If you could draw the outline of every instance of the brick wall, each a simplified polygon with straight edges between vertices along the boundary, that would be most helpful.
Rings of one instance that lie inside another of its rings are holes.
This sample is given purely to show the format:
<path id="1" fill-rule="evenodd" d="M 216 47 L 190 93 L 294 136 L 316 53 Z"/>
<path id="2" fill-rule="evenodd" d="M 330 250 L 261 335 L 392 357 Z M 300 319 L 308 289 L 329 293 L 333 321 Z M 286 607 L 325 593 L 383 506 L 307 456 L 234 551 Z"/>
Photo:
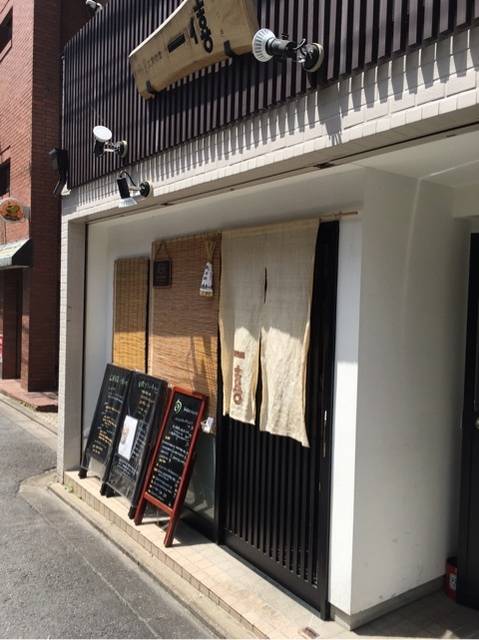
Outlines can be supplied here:
<path id="1" fill-rule="evenodd" d="M 11 48 L 0 60 L 0 152 L 2 161 L 11 159 L 11 193 L 31 209 L 31 221 L 5 225 L 0 222 L 0 242 L 10 242 L 30 235 L 33 241 L 34 253 L 34 266 L 23 274 L 22 362 L 21 371 L 22 384 L 29 390 L 55 389 L 57 381 L 60 201 L 51 195 L 57 178 L 51 168 L 48 152 L 52 147 L 61 145 L 61 54 L 65 41 L 84 24 L 88 16 L 82 0 L 0 0 L 0 21 L 13 7 L 13 35 Z"/>

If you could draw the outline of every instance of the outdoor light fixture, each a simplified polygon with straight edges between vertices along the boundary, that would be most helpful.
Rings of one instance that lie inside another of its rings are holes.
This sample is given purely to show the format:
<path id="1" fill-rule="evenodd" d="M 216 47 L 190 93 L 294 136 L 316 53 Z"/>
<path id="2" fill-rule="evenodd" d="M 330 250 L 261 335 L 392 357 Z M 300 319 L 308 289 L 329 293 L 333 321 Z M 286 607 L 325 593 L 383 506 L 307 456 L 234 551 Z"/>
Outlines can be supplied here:
<path id="1" fill-rule="evenodd" d="M 145 198 L 149 197 L 153 191 L 152 185 L 148 181 L 141 182 L 138 187 L 128 172 L 122 170 L 117 179 L 118 188 L 120 196 L 119 208 L 128 208 L 137 204 L 137 200 L 132 195 L 132 191 L 135 194 Z M 129 178 L 130 184 L 127 182 Z"/>
<path id="2" fill-rule="evenodd" d="M 98 2 L 94 0 L 85 0 L 85 4 L 91 15 L 95 15 L 96 13 L 102 11 L 103 9 L 103 5 Z"/>
<path id="3" fill-rule="evenodd" d="M 128 151 L 128 145 L 126 141 L 111 142 L 113 135 L 111 131 L 107 127 L 101 126 L 95 126 L 93 130 L 93 134 L 95 138 L 94 154 L 97 158 L 101 157 L 106 153 L 115 153 L 121 158 L 125 158 Z"/>
<path id="4" fill-rule="evenodd" d="M 53 170 L 58 173 L 58 181 L 54 189 L 53 194 L 57 197 L 61 195 L 63 190 L 67 183 L 69 171 L 69 156 L 67 150 L 54 147 L 49 153 L 51 159 Z"/>
<path id="5" fill-rule="evenodd" d="M 268 62 L 274 58 L 281 60 L 292 59 L 303 65 L 304 70 L 309 73 L 315 73 L 320 67 L 324 58 L 324 50 L 321 44 L 308 44 L 305 39 L 298 43 L 284 39 L 277 38 L 271 30 L 263 28 L 256 33 L 253 39 L 253 54 L 256 59 L 261 62 Z"/>

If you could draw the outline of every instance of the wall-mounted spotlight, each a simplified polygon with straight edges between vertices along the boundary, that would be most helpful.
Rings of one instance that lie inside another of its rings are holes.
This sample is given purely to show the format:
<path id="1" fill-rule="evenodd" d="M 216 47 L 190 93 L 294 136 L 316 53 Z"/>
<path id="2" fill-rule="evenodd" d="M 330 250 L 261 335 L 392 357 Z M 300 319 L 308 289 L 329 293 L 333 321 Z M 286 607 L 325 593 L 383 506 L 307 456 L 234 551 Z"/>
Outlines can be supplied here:
<path id="1" fill-rule="evenodd" d="M 255 35 L 253 41 L 253 54 L 256 59 L 261 62 L 268 62 L 274 58 L 282 60 L 291 59 L 303 65 L 304 70 L 309 73 L 315 73 L 320 67 L 324 58 L 324 50 L 322 45 L 315 43 L 309 44 L 304 40 L 298 43 L 284 39 L 277 38 L 275 34 L 269 29 L 261 29 Z"/>
<path id="2" fill-rule="evenodd" d="M 94 154 L 97 159 L 105 154 L 103 153 L 115 153 L 121 158 L 125 158 L 128 152 L 128 145 L 126 141 L 111 142 L 113 135 L 111 131 L 107 127 L 101 126 L 94 126 L 93 133 L 95 139 Z"/>
<path id="3" fill-rule="evenodd" d="M 58 181 L 54 189 L 53 194 L 56 196 L 60 196 L 68 181 L 69 167 L 69 158 L 67 149 L 54 148 L 48 153 L 51 159 L 53 170 L 58 173 Z"/>
<path id="4" fill-rule="evenodd" d="M 103 9 L 103 5 L 98 2 L 94 0 L 85 0 L 85 4 L 91 15 L 95 15 L 97 13 L 102 11 Z"/>
<path id="5" fill-rule="evenodd" d="M 118 190 L 120 194 L 119 208 L 125 208 L 137 205 L 137 200 L 132 196 L 132 192 L 136 195 L 146 199 L 153 194 L 153 187 L 149 182 L 145 181 L 141 182 L 138 187 L 128 172 L 122 171 L 117 178 Z"/>

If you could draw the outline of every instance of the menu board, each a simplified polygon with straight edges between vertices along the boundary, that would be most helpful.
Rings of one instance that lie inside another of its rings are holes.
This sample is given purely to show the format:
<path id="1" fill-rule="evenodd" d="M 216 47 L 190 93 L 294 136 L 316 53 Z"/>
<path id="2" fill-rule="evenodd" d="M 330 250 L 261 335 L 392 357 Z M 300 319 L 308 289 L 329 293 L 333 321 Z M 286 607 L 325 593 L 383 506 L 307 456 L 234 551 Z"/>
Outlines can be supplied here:
<path id="1" fill-rule="evenodd" d="M 180 483 L 185 470 L 185 466 L 189 456 L 196 423 L 201 410 L 201 399 L 177 393 L 165 427 L 159 451 L 148 487 L 147 492 L 163 504 L 172 509 L 175 503 Z"/>
<path id="2" fill-rule="evenodd" d="M 109 364 L 106 369 L 91 427 L 81 466 L 80 477 L 85 477 L 91 458 L 105 465 L 107 464 L 113 447 L 123 411 L 129 388 L 132 372 Z"/>
<path id="3" fill-rule="evenodd" d="M 129 499 L 133 509 L 129 511 L 132 518 L 136 507 L 142 486 L 149 456 L 158 435 L 160 418 L 163 411 L 167 392 L 167 383 L 159 379 L 139 373 L 133 373 L 124 407 L 123 414 L 110 464 L 104 479 L 104 484 Z"/>
<path id="4" fill-rule="evenodd" d="M 171 394 L 167 410 L 164 417 L 160 436 L 147 473 L 143 495 L 139 504 L 135 520 L 136 524 L 141 524 L 147 502 L 156 506 L 172 516 L 164 544 L 168 547 L 171 542 L 175 525 L 182 507 L 194 459 L 194 452 L 206 406 L 206 396 L 174 388 Z"/>

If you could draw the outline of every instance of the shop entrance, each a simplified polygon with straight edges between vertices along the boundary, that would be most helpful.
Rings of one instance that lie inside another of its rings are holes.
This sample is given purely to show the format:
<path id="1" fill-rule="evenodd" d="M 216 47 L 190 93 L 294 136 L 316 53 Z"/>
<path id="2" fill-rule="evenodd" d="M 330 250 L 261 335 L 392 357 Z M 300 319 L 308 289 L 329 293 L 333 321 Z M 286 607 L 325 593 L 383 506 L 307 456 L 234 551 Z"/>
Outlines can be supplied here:
<path id="1" fill-rule="evenodd" d="M 460 603 L 479 609 L 479 546 L 477 542 L 479 538 L 479 267 L 479 234 L 474 234 L 471 239 L 469 291 L 467 330 L 466 361 L 463 424 L 460 531 L 459 542 L 457 596 Z"/>
<path id="2" fill-rule="evenodd" d="M 219 451 L 220 532 L 223 543 L 320 611 L 323 619 L 329 616 L 327 599 L 332 405 L 339 223 L 321 224 L 318 236 L 311 323 L 311 338 L 307 385 L 307 425 L 310 448 L 305 448 L 292 439 L 260 432 L 257 426 L 245 425 L 226 418 L 220 431 Z"/>

